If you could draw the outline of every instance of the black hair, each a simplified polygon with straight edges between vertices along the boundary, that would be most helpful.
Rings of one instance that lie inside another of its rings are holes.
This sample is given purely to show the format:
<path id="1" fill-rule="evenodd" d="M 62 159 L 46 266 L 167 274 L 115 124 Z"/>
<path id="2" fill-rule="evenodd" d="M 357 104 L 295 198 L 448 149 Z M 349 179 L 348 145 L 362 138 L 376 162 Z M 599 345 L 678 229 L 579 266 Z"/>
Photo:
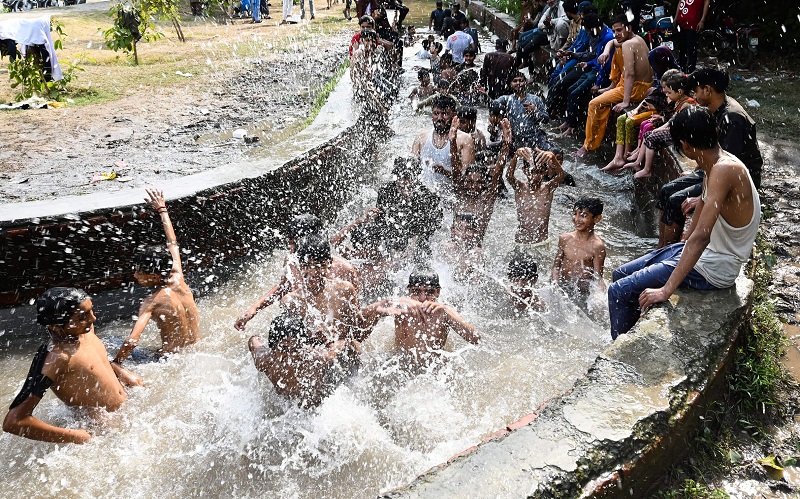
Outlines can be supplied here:
<path id="1" fill-rule="evenodd" d="M 493 100 L 489 106 L 489 115 L 498 115 L 502 116 L 505 114 L 503 106 L 498 102 Z"/>
<path id="2" fill-rule="evenodd" d="M 320 235 L 309 235 L 299 240 L 297 248 L 297 255 L 298 259 L 301 264 L 307 264 L 311 262 L 321 263 L 330 262 L 332 258 L 331 253 L 331 247 L 329 241 Z"/>
<path id="3" fill-rule="evenodd" d="M 440 78 L 437 83 L 437 88 L 445 88 L 449 89 L 450 85 L 451 87 L 451 82 L 448 80 L 444 78 Z"/>
<path id="4" fill-rule="evenodd" d="M 699 86 L 710 86 L 718 93 L 722 93 L 726 91 L 728 87 L 730 79 L 728 73 L 724 71 L 715 68 L 703 67 L 695 70 L 690 76 L 691 84 L 692 88 Z"/>
<path id="5" fill-rule="evenodd" d="M 173 264 L 172 257 L 170 253 L 165 247 L 157 245 L 149 245 L 151 246 L 138 247 L 134 254 L 134 271 L 146 274 L 157 274 L 166 277 L 171 271 Z"/>
<path id="6" fill-rule="evenodd" d="M 426 38 L 421 41 L 421 46 L 422 44 L 423 49 L 427 50 L 430 48 L 431 42 Z"/>
<path id="7" fill-rule="evenodd" d="M 515 70 L 510 73 L 508 81 L 510 82 L 511 81 L 517 78 L 522 78 L 522 79 L 527 81 L 527 77 L 521 71 Z"/>
<path id="8" fill-rule="evenodd" d="M 578 13 L 578 6 L 576 1 L 574 0 L 566 0 L 563 2 L 563 6 L 565 13 L 576 14 Z"/>
<path id="9" fill-rule="evenodd" d="M 522 253 L 515 253 L 512 257 L 508 264 L 507 275 L 509 279 L 526 279 L 530 280 L 538 278 L 538 267 L 537 263 L 532 256 Z"/>
<path id="10" fill-rule="evenodd" d="M 601 27 L 603 23 L 602 22 L 597 13 L 585 13 L 582 24 L 583 27 L 588 30 Z"/>
<path id="11" fill-rule="evenodd" d="M 369 40 L 376 41 L 377 39 L 377 35 L 375 31 L 371 29 L 363 29 L 360 34 L 360 39 L 363 40 Z"/>
<path id="12" fill-rule="evenodd" d="M 81 289 L 66 287 L 55 287 L 47 290 L 40 296 L 36 300 L 37 323 L 44 325 L 63 326 L 67 324 L 72 316 L 84 301 L 89 298 L 88 294 Z"/>
<path id="13" fill-rule="evenodd" d="M 499 50 L 501 49 L 504 50 L 508 47 L 509 43 L 510 42 L 506 39 L 502 38 L 498 38 L 495 42 L 495 48 Z"/>
<path id="14" fill-rule="evenodd" d="M 441 63 L 445 62 L 451 66 L 453 62 L 453 58 L 451 53 L 445 53 L 440 56 L 440 65 L 442 64 Z"/>
<path id="15" fill-rule="evenodd" d="M 443 5 L 443 1 L 441 0 L 437 0 L 436 3 L 437 8 L 438 6 L 442 6 Z"/>
<path id="16" fill-rule="evenodd" d="M 464 50 L 462 54 L 465 55 L 469 54 L 475 56 L 477 55 L 477 53 L 475 49 L 471 48 L 468 48 Z"/>
<path id="17" fill-rule="evenodd" d="M 676 70 L 669 70 L 662 75 L 661 82 L 662 86 L 667 87 L 676 92 L 683 90 L 686 95 L 690 94 L 694 87 L 691 79 L 688 75 Z"/>
<path id="18" fill-rule="evenodd" d="M 464 171 L 464 175 L 468 175 L 472 173 L 481 173 L 484 177 L 488 176 L 488 172 L 487 172 L 486 168 L 477 162 L 472 162 Z"/>
<path id="19" fill-rule="evenodd" d="M 285 229 L 287 238 L 294 239 L 296 240 L 308 235 L 321 233 L 323 230 L 323 224 L 320 218 L 312 214 L 303 214 L 292 217 Z"/>
<path id="20" fill-rule="evenodd" d="M 468 26 L 469 24 L 469 20 L 465 17 L 461 17 L 460 19 L 459 26 Z"/>
<path id="21" fill-rule="evenodd" d="M 596 198 L 585 197 L 581 197 L 575 202 L 574 206 L 574 210 L 587 210 L 594 216 L 602 215 L 603 209 L 603 203 L 600 199 Z"/>
<path id="22" fill-rule="evenodd" d="M 432 268 L 417 268 L 409 275 L 408 286 L 410 288 L 422 286 L 427 286 L 439 289 L 441 289 L 438 275 Z"/>
<path id="23" fill-rule="evenodd" d="M 460 106 L 457 110 L 457 115 L 459 119 L 463 119 L 476 120 L 477 118 L 477 108 L 470 106 Z"/>
<path id="24" fill-rule="evenodd" d="M 474 228 L 477 228 L 478 224 L 477 218 L 474 213 L 466 212 L 458 212 L 454 214 L 454 220 L 461 220 L 467 223 Z"/>
<path id="25" fill-rule="evenodd" d="M 432 105 L 432 109 L 437 108 L 441 110 L 446 110 L 448 109 L 455 110 L 456 104 L 452 98 L 448 96 L 442 95 L 437 95 L 434 99 Z"/>
<path id="26" fill-rule="evenodd" d="M 629 20 L 627 14 L 626 15 L 625 13 L 614 16 L 611 21 L 611 27 L 615 24 L 621 24 L 625 26 L 631 27 L 632 25 L 631 20 Z"/>
<path id="27" fill-rule="evenodd" d="M 422 80 L 425 76 L 429 76 L 430 75 L 430 71 L 427 69 L 423 68 L 419 70 L 417 74 L 419 80 Z"/>
<path id="28" fill-rule="evenodd" d="M 302 318 L 297 315 L 287 312 L 275 317 L 270 325 L 268 336 L 268 345 L 271 350 L 276 349 L 282 340 L 287 339 L 296 338 L 304 343 L 308 336 L 306 328 Z"/>
<path id="29" fill-rule="evenodd" d="M 364 23 L 368 23 L 374 26 L 375 25 L 375 21 L 372 17 L 368 15 L 364 15 L 359 18 L 359 26 Z"/>
<path id="30" fill-rule="evenodd" d="M 442 48 L 443 50 L 443 45 L 439 42 L 434 42 L 432 46 L 432 47 L 436 47 L 441 53 Z"/>
<path id="31" fill-rule="evenodd" d="M 681 140 L 692 146 L 701 149 L 710 149 L 718 144 L 718 137 L 717 124 L 711 112 L 706 108 L 699 106 L 689 106 L 678 113 L 673 117 L 670 126 L 670 134 L 672 138 L 674 146 L 679 152 L 682 152 Z"/>
<path id="32" fill-rule="evenodd" d="M 420 157 L 397 157 L 395 159 L 391 174 L 399 178 L 412 179 L 420 175 L 422 171 Z"/>

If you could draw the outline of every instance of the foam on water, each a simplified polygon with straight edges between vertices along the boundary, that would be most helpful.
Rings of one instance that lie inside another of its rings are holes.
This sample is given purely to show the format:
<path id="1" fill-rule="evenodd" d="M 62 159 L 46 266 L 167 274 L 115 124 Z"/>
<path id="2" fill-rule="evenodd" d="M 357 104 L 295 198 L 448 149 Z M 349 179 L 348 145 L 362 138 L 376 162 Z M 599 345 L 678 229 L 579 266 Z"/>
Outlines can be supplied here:
<path id="1" fill-rule="evenodd" d="M 517 222 L 511 195 L 498 201 L 484 245 L 487 277 L 478 286 L 455 283 L 445 263 L 434 262 L 443 283 L 442 301 L 455 305 L 483 336 L 482 345 L 469 347 L 460 337 L 449 338 L 445 366 L 414 376 L 404 373 L 390 353 L 393 339 L 391 320 L 383 320 L 364 345 L 363 368 L 314 410 L 304 410 L 276 395 L 269 381 L 255 370 L 245 342 L 251 334 L 264 334 L 278 307 L 267 308 L 249 323 L 246 334 L 232 329 L 233 320 L 279 278 L 283 250 L 243 265 L 231 279 L 197 302 L 202 314 L 200 341 L 194 349 L 157 362 L 129 366 L 144 378 L 147 386 L 130 390 L 128 402 L 99 426 L 76 414 L 48 393 L 35 414 L 46 422 L 69 427 L 91 426 L 97 434 L 88 445 L 54 446 L 3 434 L 0 438 L 0 457 L 5 496 L 23 498 L 57 494 L 69 497 L 180 497 L 184 496 L 241 497 L 373 497 L 380 491 L 399 486 L 536 408 L 572 385 L 610 340 L 606 324 L 594 322 L 547 282 L 552 259 L 539 262 L 545 312 L 516 319 L 510 311 L 502 284 Z M 605 217 L 597 229 L 609 246 L 608 270 L 653 244 L 637 236 L 630 223 L 630 181 L 596 173 L 596 167 L 567 161 L 565 167 L 580 182 L 577 188 L 558 188 L 550 228 L 550 259 L 555 252 L 558 235 L 571 229 L 572 202 L 582 194 L 599 195 L 606 203 Z M 429 114 L 414 115 L 404 98 L 391 112 L 393 133 L 350 203 L 342 211 L 333 226 L 340 227 L 374 204 L 379 184 L 388 179 L 389 166 L 396 155 L 408 154 L 417 132 L 431 126 Z M 4 376 L 0 384 L 0 400 L 10 402 L 26 374 L 34 344 L 0 359 Z M 132 323 L 120 321 L 97 331 L 101 337 L 125 338 Z M 405 71 L 400 96 L 407 95 L 416 81 L 415 71 Z M 410 268 L 403 268 L 395 278 L 396 289 L 403 290 Z M 157 347 L 153 328 L 144 333 L 143 347 Z M 448 230 L 438 231 L 435 245 L 447 240 Z M 485 127 L 485 109 L 478 126 Z M 413 64 L 410 50 L 405 67 Z M 593 298 L 602 305 L 603 295 Z"/>

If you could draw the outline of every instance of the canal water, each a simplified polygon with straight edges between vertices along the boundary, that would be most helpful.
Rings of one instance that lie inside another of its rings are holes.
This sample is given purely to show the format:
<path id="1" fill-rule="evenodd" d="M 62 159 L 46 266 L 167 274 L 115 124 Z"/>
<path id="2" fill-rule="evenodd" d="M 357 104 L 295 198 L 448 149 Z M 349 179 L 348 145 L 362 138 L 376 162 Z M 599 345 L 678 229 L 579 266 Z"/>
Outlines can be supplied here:
<path id="1" fill-rule="evenodd" d="M 37 417 L 63 427 L 90 427 L 96 436 L 87 445 L 51 445 L 3 434 L 0 438 L 0 459 L 4 496 L 23 498 L 59 495 L 66 497 L 299 497 L 367 498 L 404 484 L 569 389 L 610 341 L 601 293 L 591 299 L 600 316 L 591 319 L 549 283 L 549 271 L 559 235 L 572 229 L 571 214 L 574 201 L 585 194 L 605 201 L 604 217 L 597 230 L 609 249 L 605 272 L 654 246 L 654 239 L 634 226 L 635 212 L 630 178 L 603 175 L 595 165 L 567 159 L 564 168 L 575 176 L 577 187 L 559 187 L 554 198 L 548 254 L 540 262 L 540 294 L 548 311 L 517 318 L 511 313 L 503 279 L 512 250 L 516 218 L 512 195 L 499 199 L 483 246 L 486 257 L 485 277 L 477 284 L 464 285 L 454 281 L 446 264 L 436 259 L 431 262 L 443 281 L 441 301 L 454 305 L 479 331 L 484 341 L 473 347 L 457 337 L 448 339 L 448 362 L 441 368 L 415 376 L 401 373 L 391 352 L 393 337 L 391 320 L 382 321 L 364 345 L 363 368 L 314 410 L 303 410 L 276 394 L 267 379 L 254 368 L 246 343 L 250 334 L 264 334 L 278 307 L 263 310 L 242 334 L 231 327 L 236 317 L 278 280 L 285 250 L 261 255 L 233 270 L 233 277 L 217 284 L 197 302 L 202 314 L 201 339 L 194 349 L 157 362 L 131 363 L 130 368 L 145 378 L 146 386 L 130 390 L 128 402 L 99 425 L 65 407 L 49 393 L 36 410 Z M 331 233 L 374 205 L 379 185 L 390 179 L 389 170 L 395 156 L 408 155 L 417 132 L 431 127 L 430 114 L 415 114 L 405 96 L 416 83 L 415 58 L 416 49 L 407 49 L 399 100 L 390 112 L 391 135 L 365 170 L 352 198 L 329 229 Z M 27 336 L 6 339 L 0 355 L 0 403 L 7 407 L 22 384 L 38 342 Z M 122 320 L 97 328 L 112 353 L 130 330 L 133 320 Z M 447 239 L 452 213 L 448 213 L 434 240 L 434 249 Z M 397 293 L 402 293 L 410 268 L 402 268 L 394 277 Z M 156 331 L 147 329 L 141 346 L 157 349 Z M 486 129 L 486 109 L 479 112 L 479 127 Z M 347 74 L 340 85 L 349 85 Z"/>

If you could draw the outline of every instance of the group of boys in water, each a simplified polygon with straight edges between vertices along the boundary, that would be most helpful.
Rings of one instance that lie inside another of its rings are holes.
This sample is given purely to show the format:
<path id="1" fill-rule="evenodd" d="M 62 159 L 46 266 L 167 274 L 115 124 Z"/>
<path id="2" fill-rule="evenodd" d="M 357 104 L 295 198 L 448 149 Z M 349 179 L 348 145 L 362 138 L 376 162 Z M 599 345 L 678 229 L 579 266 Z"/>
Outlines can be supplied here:
<path id="1" fill-rule="evenodd" d="M 545 309 L 545 304 L 536 295 L 537 259 L 546 240 L 554 189 L 566 179 L 558 151 L 546 150 L 538 132 L 528 135 L 525 122 L 538 112 L 524 92 L 524 75 L 514 74 L 511 85 L 519 102 L 520 113 L 508 113 L 513 106 L 490 110 L 488 146 L 476 148 L 475 111 L 457 108 L 450 97 L 441 94 L 432 101 L 432 129 L 421 132 L 412 145 L 412 157 L 396 159 L 392 173 L 396 179 L 380 188 L 376 206 L 328 240 L 322 220 L 306 213 L 290 220 L 285 230 L 289 248 L 281 280 L 237 319 L 233 327 L 242 331 L 259 310 L 279 302 L 281 313 L 272 320 L 266 344 L 258 335 L 247 340 L 256 368 L 266 374 L 278 393 L 308 406 L 317 405 L 360 364 L 361 346 L 381 318 L 393 317 L 395 350 L 412 373 L 437 364 L 451 331 L 475 345 L 482 336 L 453 306 L 440 302 L 440 277 L 427 263 L 434 251 L 451 264 L 456 280 L 475 282 L 483 264 L 482 242 L 503 182 L 514 191 L 518 223 L 515 239 L 518 247 L 507 267 L 512 300 L 519 311 Z M 39 349 L 23 386 L 2 423 L 4 431 L 41 441 L 83 443 L 92 437 L 86 430 L 55 427 L 32 415 L 48 388 L 69 406 L 115 412 L 127 398 L 123 386 L 142 386 L 142 379 L 123 367 L 149 321 L 153 319 L 161 333 L 162 353 L 178 352 L 197 342 L 200 314 L 183 274 L 178 246 L 162 192 L 149 188 L 147 202 L 162 220 L 168 246 L 138 252 L 135 278 L 142 286 L 155 286 L 155 292 L 143 301 L 134 328 L 112 361 L 95 333 L 91 297 L 77 288 L 51 288 L 36 301 L 37 322 L 47 327 L 50 341 Z M 615 270 L 608 292 L 612 337 L 628 332 L 649 307 L 667 299 L 680 286 L 706 290 L 730 287 L 750 253 L 760 218 L 759 197 L 748 170 L 739 159 L 719 148 L 718 122 L 708 109 L 690 106 L 675 115 L 669 131 L 677 149 L 704 172 L 701 197 L 683 242 L 668 245 Z M 573 205 L 574 230 L 559 237 L 550 276 L 583 306 L 592 289 L 604 289 L 605 244 L 593 229 L 602 218 L 603 204 L 598 198 L 581 198 Z M 362 307 L 358 298 L 376 295 L 404 258 L 417 264 L 408 279 L 406 296 L 382 298 Z M 441 248 L 431 248 L 431 235 L 442 223 L 444 210 L 452 210 L 451 239 Z M 706 91 L 698 81 L 695 91 Z"/>

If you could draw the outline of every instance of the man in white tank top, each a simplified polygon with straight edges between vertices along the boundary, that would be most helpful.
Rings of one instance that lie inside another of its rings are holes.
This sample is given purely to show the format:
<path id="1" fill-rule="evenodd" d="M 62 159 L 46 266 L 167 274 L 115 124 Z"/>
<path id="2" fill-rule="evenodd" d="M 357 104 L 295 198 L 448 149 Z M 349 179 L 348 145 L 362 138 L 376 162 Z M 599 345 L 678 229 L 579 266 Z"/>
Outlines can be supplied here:
<path id="1" fill-rule="evenodd" d="M 706 108 L 690 107 L 677 114 L 673 119 L 670 130 L 675 146 L 688 158 L 694 160 L 705 173 L 702 197 L 696 208 L 686 241 L 662 248 L 613 270 L 613 284 L 609 287 L 608 294 L 612 337 L 628 332 L 640 317 L 651 305 L 666 301 L 680 285 L 703 290 L 723 289 L 733 285 L 752 249 L 758 229 L 761 214 L 759 196 L 747 169 L 739 159 L 719 147 L 716 120 Z"/>
<path id="2" fill-rule="evenodd" d="M 474 162 L 474 143 L 470 135 L 458 129 L 458 118 L 455 118 L 455 107 L 453 101 L 446 97 L 437 97 L 434 101 L 432 108 L 433 129 L 421 132 L 414 141 L 412 148 L 412 153 L 421 158 L 423 171 L 421 177 L 422 182 L 440 196 L 452 195 L 452 183 L 458 183 L 467 166 Z"/>

